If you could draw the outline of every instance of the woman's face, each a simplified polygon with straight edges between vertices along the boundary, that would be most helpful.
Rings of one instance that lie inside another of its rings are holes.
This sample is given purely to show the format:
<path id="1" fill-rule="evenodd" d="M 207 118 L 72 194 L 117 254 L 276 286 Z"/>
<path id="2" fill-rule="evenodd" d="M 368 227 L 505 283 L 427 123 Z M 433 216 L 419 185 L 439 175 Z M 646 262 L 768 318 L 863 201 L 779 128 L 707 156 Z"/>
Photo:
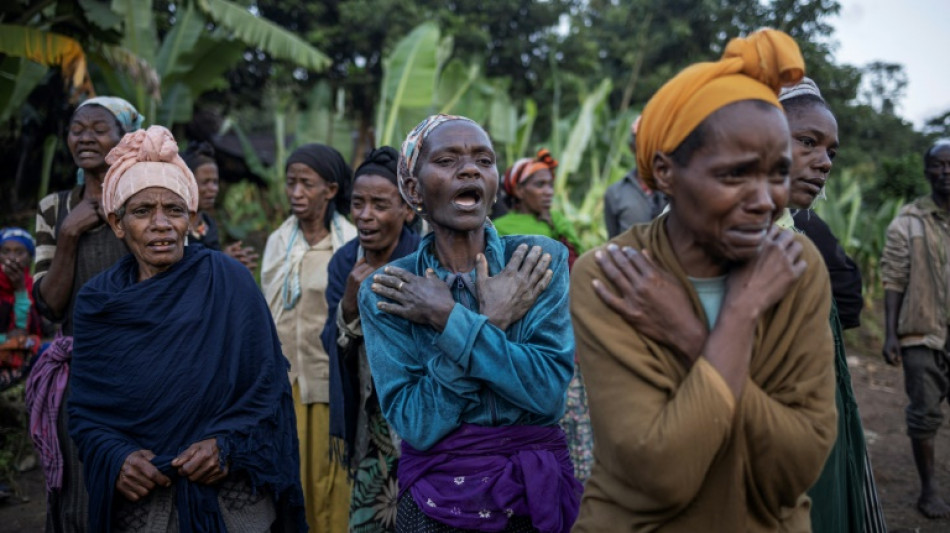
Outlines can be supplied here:
<path id="1" fill-rule="evenodd" d="M 67 137 L 67 145 L 74 159 L 75 164 L 82 169 L 91 171 L 108 169 L 108 165 L 105 161 L 106 156 L 112 148 L 118 144 L 122 135 L 117 121 L 114 115 L 106 109 L 97 105 L 88 105 L 80 107 L 73 115 L 70 124 Z"/>
<path id="2" fill-rule="evenodd" d="M 554 178 L 551 170 L 545 168 L 537 171 L 520 182 L 514 190 L 515 196 L 519 201 L 520 208 L 525 212 L 539 217 L 547 215 L 550 211 L 553 199 L 554 190 L 553 185 Z"/>
<path id="3" fill-rule="evenodd" d="M 792 154 L 792 163 L 790 171 L 790 182 L 789 207 L 803 209 L 809 208 L 826 183 L 839 144 L 836 119 L 827 107 L 819 103 L 813 103 L 803 107 L 792 108 L 786 115 L 791 136 Z"/>
<path id="4" fill-rule="evenodd" d="M 115 213 L 109 215 L 109 222 L 117 236 L 124 241 L 139 264 L 140 282 L 168 269 L 183 257 L 186 233 L 191 219 L 194 213 L 189 213 L 186 202 L 177 194 L 167 189 L 159 187 L 150 187 L 139 192 L 129 198 L 124 205 L 126 211 L 120 219 Z"/>
<path id="5" fill-rule="evenodd" d="M 408 179 L 406 185 L 410 196 L 428 215 L 428 219 L 433 226 L 460 232 L 472 231 L 482 227 L 496 195 L 498 184 L 498 174 L 495 162 L 495 154 L 488 136 L 479 125 L 466 121 L 451 121 L 438 126 L 429 135 L 419 157 L 417 177 Z"/>
<path id="6" fill-rule="evenodd" d="M 788 127 L 783 112 L 771 106 L 761 108 L 758 102 L 742 101 L 727 106 L 715 112 L 704 121 L 705 135 L 702 146 L 695 151 L 687 165 L 681 167 L 666 154 L 658 154 L 655 163 L 655 174 L 660 190 L 671 196 L 673 203 L 667 229 L 687 273 L 697 277 L 710 277 L 722 274 L 729 263 L 747 261 L 757 255 L 771 225 L 788 203 L 788 175 L 791 162 Z"/>
<path id="7" fill-rule="evenodd" d="M 196 168 L 194 172 L 198 187 L 199 193 L 199 210 L 204 211 L 210 211 L 214 209 L 216 197 L 219 191 L 219 179 L 218 168 L 215 163 L 211 162 L 200 165 Z"/>
<path id="8" fill-rule="evenodd" d="M 291 208 L 292 213 L 300 220 L 307 221 L 323 220 L 325 212 L 330 201 L 336 196 L 338 189 L 338 184 L 329 182 L 319 175 L 315 170 L 303 163 L 290 164 L 287 169 L 285 189 Z"/>
<path id="9" fill-rule="evenodd" d="M 25 245 L 15 240 L 9 240 L 0 244 L 0 265 L 10 265 L 14 264 L 27 271 L 31 262 L 31 257 L 29 251 Z"/>
<path id="10" fill-rule="evenodd" d="M 395 247 L 405 223 L 412 215 L 411 209 L 401 198 L 397 186 L 385 177 L 372 174 L 366 174 L 358 177 L 354 185 L 351 200 L 351 213 L 358 232 L 359 243 L 364 249 L 379 252 L 385 251 Z"/>

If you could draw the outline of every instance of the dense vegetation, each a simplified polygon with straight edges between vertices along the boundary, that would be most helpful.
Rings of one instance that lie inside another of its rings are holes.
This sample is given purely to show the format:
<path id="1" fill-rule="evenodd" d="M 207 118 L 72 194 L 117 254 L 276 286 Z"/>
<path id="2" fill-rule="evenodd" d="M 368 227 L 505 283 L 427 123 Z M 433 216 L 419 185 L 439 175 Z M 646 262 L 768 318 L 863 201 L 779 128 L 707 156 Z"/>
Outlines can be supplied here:
<path id="1" fill-rule="evenodd" d="M 908 81 L 900 65 L 881 63 L 857 66 L 836 63 L 830 18 L 840 10 L 836 0 L 551 0 L 547 1 L 485 0 L 474 2 L 367 0 L 308 2 L 301 0 L 11 0 L 0 17 L 0 158 L 3 164 L 0 222 L 28 224 L 41 193 L 72 184 L 72 164 L 64 145 L 65 125 L 76 101 L 89 93 L 120 95 L 135 103 L 151 122 L 170 126 L 182 142 L 233 137 L 244 146 L 241 169 L 223 168 L 224 179 L 232 181 L 222 196 L 219 217 L 233 238 L 269 231 L 283 215 L 282 160 L 297 143 L 317 141 L 333 144 L 355 164 L 373 144 L 398 144 L 405 132 L 425 115 L 438 111 L 465 114 L 485 124 L 499 148 L 500 167 L 545 145 L 563 163 L 558 171 L 557 205 L 575 221 L 587 246 L 602 242 L 601 198 L 604 189 L 634 164 L 626 146 L 629 121 L 662 82 L 690 62 L 717 58 L 729 38 L 765 25 L 785 30 L 799 40 L 810 74 L 820 84 L 839 121 L 842 144 L 827 201 L 818 207 L 850 252 L 858 258 L 873 285 L 883 229 L 901 201 L 923 192 L 921 153 L 930 139 L 950 132 L 950 111 L 929 121 L 923 132 L 893 113 Z"/>

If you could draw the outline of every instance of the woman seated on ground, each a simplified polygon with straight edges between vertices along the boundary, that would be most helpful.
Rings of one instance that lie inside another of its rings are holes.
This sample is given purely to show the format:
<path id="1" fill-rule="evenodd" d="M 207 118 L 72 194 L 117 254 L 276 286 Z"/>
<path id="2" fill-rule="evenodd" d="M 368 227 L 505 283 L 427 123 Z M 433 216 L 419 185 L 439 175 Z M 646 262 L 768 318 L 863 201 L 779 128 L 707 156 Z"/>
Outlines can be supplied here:
<path id="1" fill-rule="evenodd" d="M 305 528 L 299 477 L 293 407 L 286 363 L 266 305 L 249 271 L 216 251 L 183 245 L 190 221 L 194 222 L 199 200 L 195 178 L 178 155 L 176 142 L 166 128 L 154 126 L 125 136 L 108 157 L 111 166 L 103 184 L 102 207 L 115 234 L 126 243 L 132 253 L 85 285 L 77 297 L 71 387 L 68 403 L 70 433 L 79 450 L 89 495 L 89 531 L 269 531 L 277 523 Z"/>
<path id="2" fill-rule="evenodd" d="M 0 229 L 0 392 L 18 383 L 29 369 L 39 349 L 42 332 L 42 321 L 32 300 L 32 292 L 33 280 L 30 272 L 35 250 L 35 242 L 30 234 L 21 228 L 12 227 Z"/>
<path id="3" fill-rule="evenodd" d="M 190 145 L 186 151 L 182 154 L 182 158 L 194 175 L 199 189 L 199 209 L 197 223 L 189 230 L 189 243 L 198 242 L 211 249 L 222 251 L 227 255 L 238 260 L 253 272 L 257 269 L 257 261 L 259 256 L 252 247 L 243 247 L 241 241 L 234 242 L 222 250 L 219 231 L 216 223 L 211 214 L 215 209 L 215 203 L 219 190 L 219 175 L 213 147 L 209 144 L 203 142 Z"/>
<path id="4" fill-rule="evenodd" d="M 646 182 L 670 197 L 670 211 L 649 225 L 634 226 L 607 245 L 580 258 L 572 275 L 571 306 L 581 366 L 589 387 L 591 417 L 596 445 L 594 472 L 586 485 L 576 531 L 636 530 L 691 531 L 810 531 L 808 489 L 818 477 L 835 437 L 833 342 L 828 322 L 831 295 L 827 271 L 816 248 L 807 238 L 773 225 L 788 201 L 790 156 L 789 130 L 777 98 L 781 83 L 795 83 L 805 74 L 798 46 L 785 33 L 764 29 L 745 38 L 730 41 L 721 61 L 690 66 L 664 85 L 646 105 L 637 141 L 638 168 Z"/>
<path id="5" fill-rule="evenodd" d="M 473 530 L 567 532 L 575 518 L 581 487 L 575 479 L 563 431 L 556 425 L 564 410 L 565 389 L 571 376 L 574 347 L 567 305 L 567 251 L 548 238 L 536 236 L 499 237 L 486 219 L 499 184 L 494 151 L 486 131 L 469 119 L 437 114 L 420 123 L 403 142 L 398 174 L 400 190 L 410 205 L 427 220 L 433 230 L 422 241 L 417 251 L 378 271 L 360 287 L 359 306 L 366 348 L 382 412 L 402 441 L 398 475 L 400 495 L 396 528 L 397 532 Z"/>
<path id="6" fill-rule="evenodd" d="M 554 188 L 554 171 L 558 164 L 547 149 L 541 149 L 535 159 L 527 158 L 520 159 L 504 174 L 505 201 L 512 210 L 493 221 L 499 236 L 522 234 L 527 235 L 542 235 L 559 241 L 568 248 L 568 265 L 569 271 L 577 256 L 582 250 L 572 224 L 561 213 L 551 211 Z M 575 358 L 574 373 L 568 389 L 565 414 L 560 423 L 567 436 L 576 478 L 583 484 L 589 476 L 593 462 L 592 450 L 593 446 L 586 393 L 578 365 Z"/>
<path id="7" fill-rule="evenodd" d="M 884 520 L 868 458 L 863 429 L 844 351 L 843 329 L 859 326 L 863 303 L 861 275 L 857 266 L 846 254 L 824 221 L 810 209 L 818 196 L 823 193 L 839 145 L 837 122 L 815 83 L 810 78 L 805 78 L 795 86 L 783 88 L 779 98 L 785 112 L 791 134 L 792 160 L 790 175 L 789 212 L 778 223 L 808 236 L 817 247 L 829 272 L 833 296 L 830 323 L 835 342 L 834 366 L 836 379 L 835 402 L 838 414 L 837 437 L 835 444 L 818 480 L 808 493 L 812 500 L 811 520 L 813 532 L 870 531 L 886 531 Z"/>
<path id="8" fill-rule="evenodd" d="M 399 194 L 397 179 L 398 152 L 387 145 L 373 151 L 354 173 L 350 212 L 359 234 L 333 255 L 328 267 L 329 275 L 327 289 L 328 318 L 322 336 L 324 347 L 330 358 L 330 434 L 334 442 L 331 452 L 349 471 L 353 484 L 351 496 L 349 530 L 363 533 L 394 531 L 396 512 L 398 447 L 382 414 L 367 359 L 357 300 L 360 283 L 373 272 L 389 262 L 403 257 L 415 251 L 421 238 L 408 227 L 415 214 Z"/>

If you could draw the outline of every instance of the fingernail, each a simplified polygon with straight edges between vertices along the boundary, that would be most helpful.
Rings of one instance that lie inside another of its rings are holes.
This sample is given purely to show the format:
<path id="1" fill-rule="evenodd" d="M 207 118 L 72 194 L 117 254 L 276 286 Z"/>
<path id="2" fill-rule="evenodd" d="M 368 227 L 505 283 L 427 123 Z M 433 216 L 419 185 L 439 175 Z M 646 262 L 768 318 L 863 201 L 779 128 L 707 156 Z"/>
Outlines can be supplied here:
<path id="1" fill-rule="evenodd" d="M 379 285 L 375 283 L 371 284 L 371 290 L 372 290 L 376 291 L 379 287 Z"/>
<path id="2" fill-rule="evenodd" d="M 623 249 L 624 253 L 625 252 L 637 253 L 637 250 L 633 249 L 634 248 L 628 246 L 624 246 Z"/>
<path id="3" fill-rule="evenodd" d="M 603 257 L 603 253 L 601 250 L 597 250 L 595 253 L 595 258 L 598 259 L 602 259 Z"/>
<path id="4" fill-rule="evenodd" d="M 612 243 L 611 243 L 607 245 L 607 249 L 611 251 L 615 251 L 618 250 L 618 246 L 616 244 Z"/>
<path id="5" fill-rule="evenodd" d="M 390 267 L 386 267 L 384 271 L 385 273 L 389 274 L 391 273 L 391 269 Z"/>

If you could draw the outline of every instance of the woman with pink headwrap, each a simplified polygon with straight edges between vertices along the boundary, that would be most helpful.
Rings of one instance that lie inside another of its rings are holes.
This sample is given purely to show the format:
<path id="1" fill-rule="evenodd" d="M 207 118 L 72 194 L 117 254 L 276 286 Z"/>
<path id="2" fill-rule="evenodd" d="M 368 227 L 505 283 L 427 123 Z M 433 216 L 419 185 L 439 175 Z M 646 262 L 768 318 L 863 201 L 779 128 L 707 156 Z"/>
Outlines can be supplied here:
<path id="1" fill-rule="evenodd" d="M 107 157 L 110 167 L 103 184 L 101 206 L 115 235 L 126 244 L 132 253 L 87 283 L 77 295 L 70 398 L 68 404 L 70 434 L 79 449 L 89 500 L 89 531 L 263 531 L 305 529 L 297 460 L 298 450 L 287 364 L 265 302 L 248 270 L 235 260 L 205 247 L 185 247 L 187 231 L 196 218 L 199 194 L 195 178 L 178 154 L 177 144 L 167 128 L 154 126 L 125 136 Z"/>

